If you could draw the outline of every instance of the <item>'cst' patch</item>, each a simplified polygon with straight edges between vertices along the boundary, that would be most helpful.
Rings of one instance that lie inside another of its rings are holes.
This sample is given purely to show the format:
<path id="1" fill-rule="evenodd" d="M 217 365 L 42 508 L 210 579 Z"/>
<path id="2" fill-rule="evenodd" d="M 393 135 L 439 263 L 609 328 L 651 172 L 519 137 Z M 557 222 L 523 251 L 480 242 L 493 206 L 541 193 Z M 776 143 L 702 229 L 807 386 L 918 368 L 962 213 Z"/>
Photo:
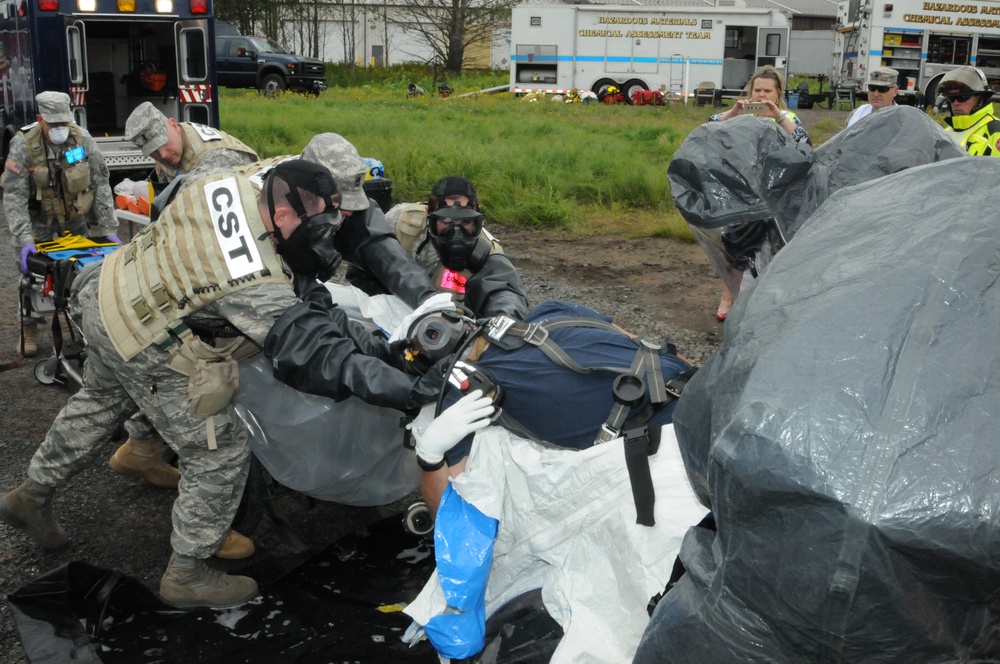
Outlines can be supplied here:
<path id="1" fill-rule="evenodd" d="M 5 168 L 15 174 L 20 175 L 23 169 L 23 165 L 17 162 L 12 159 L 8 159 L 5 164 Z"/>

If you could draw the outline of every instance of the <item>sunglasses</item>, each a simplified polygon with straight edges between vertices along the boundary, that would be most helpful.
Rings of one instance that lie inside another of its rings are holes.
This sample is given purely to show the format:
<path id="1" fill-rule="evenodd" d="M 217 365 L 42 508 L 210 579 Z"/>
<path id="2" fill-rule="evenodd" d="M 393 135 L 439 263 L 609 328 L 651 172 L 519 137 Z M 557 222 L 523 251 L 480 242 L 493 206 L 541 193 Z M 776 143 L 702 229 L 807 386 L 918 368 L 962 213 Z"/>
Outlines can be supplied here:
<path id="1" fill-rule="evenodd" d="M 868 85 L 867 88 L 869 92 L 877 92 L 885 94 L 889 92 L 891 86 Z"/>
<path id="2" fill-rule="evenodd" d="M 966 102 L 971 99 L 975 95 L 969 94 L 957 94 L 953 95 L 947 95 L 948 100 L 953 102 L 956 101 L 961 103 Z"/>

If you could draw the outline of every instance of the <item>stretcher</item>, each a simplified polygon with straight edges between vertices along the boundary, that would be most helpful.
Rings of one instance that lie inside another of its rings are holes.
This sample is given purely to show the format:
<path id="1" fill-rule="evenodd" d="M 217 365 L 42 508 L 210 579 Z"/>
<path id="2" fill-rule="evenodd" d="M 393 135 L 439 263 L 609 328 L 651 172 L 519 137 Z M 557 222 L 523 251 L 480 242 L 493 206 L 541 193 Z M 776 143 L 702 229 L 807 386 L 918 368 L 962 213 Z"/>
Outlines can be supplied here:
<path id="1" fill-rule="evenodd" d="M 78 385 L 82 385 L 82 369 L 86 354 L 86 346 L 81 333 L 68 311 L 70 288 L 75 277 L 85 265 L 103 260 L 104 256 L 120 247 L 117 243 L 104 237 L 89 238 L 67 233 L 53 241 L 36 244 L 37 251 L 27 256 L 27 271 L 19 282 L 19 297 L 22 326 L 25 318 L 51 316 L 53 355 L 37 362 L 34 368 L 35 379 L 44 384 L 65 384 L 68 378 Z"/>

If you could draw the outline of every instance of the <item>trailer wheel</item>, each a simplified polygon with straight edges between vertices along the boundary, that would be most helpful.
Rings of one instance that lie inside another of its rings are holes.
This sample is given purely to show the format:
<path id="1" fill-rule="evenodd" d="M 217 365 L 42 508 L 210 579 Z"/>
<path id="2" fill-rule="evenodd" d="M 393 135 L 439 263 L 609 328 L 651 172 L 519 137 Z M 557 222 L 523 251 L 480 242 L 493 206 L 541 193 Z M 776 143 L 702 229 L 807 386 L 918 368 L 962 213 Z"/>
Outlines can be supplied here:
<path id="1" fill-rule="evenodd" d="M 937 87 L 945 75 L 943 73 L 932 78 L 924 89 L 925 106 L 937 110 L 936 107 Z"/>
<path id="2" fill-rule="evenodd" d="M 624 85 L 623 92 L 630 103 L 633 95 L 636 91 L 644 91 L 649 89 L 644 81 L 637 79 L 630 79 Z"/>
<path id="3" fill-rule="evenodd" d="M 286 89 L 286 84 L 284 78 L 278 74 L 269 74 L 262 79 L 261 88 L 262 93 L 267 97 L 272 97 L 277 93 Z"/>
<path id="4" fill-rule="evenodd" d="M 604 78 L 606 79 L 600 79 L 593 84 L 591 91 L 599 97 L 605 92 L 606 88 L 613 85 L 617 87 L 617 86 L 614 80 Z"/>

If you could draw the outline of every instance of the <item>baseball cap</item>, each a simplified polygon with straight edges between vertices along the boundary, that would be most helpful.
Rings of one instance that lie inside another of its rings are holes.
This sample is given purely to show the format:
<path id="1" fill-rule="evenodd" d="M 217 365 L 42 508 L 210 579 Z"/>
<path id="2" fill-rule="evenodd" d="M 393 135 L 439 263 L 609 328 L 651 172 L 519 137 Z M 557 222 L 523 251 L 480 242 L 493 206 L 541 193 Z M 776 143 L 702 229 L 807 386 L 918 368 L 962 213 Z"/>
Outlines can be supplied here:
<path id="1" fill-rule="evenodd" d="M 149 101 L 141 104 L 133 110 L 126 122 L 125 131 L 126 138 L 132 142 L 142 151 L 143 155 L 147 157 L 165 145 L 169 138 L 165 116 Z"/>
<path id="2" fill-rule="evenodd" d="M 866 85 L 885 86 L 891 87 L 898 85 L 899 71 L 888 67 L 880 67 L 871 70 L 868 75 Z"/>
<path id="3" fill-rule="evenodd" d="M 73 116 L 70 110 L 70 98 L 66 93 L 51 91 L 46 91 L 36 95 L 36 101 L 38 108 L 38 113 L 46 123 L 69 123 L 73 122 Z"/>
<path id="4" fill-rule="evenodd" d="M 301 154 L 302 159 L 324 166 L 330 171 L 342 196 L 341 209 L 349 211 L 360 211 L 369 208 L 369 199 L 363 188 L 363 183 L 369 167 L 358 153 L 355 147 L 343 137 L 334 133 L 323 133 L 317 135 L 306 145 Z"/>

